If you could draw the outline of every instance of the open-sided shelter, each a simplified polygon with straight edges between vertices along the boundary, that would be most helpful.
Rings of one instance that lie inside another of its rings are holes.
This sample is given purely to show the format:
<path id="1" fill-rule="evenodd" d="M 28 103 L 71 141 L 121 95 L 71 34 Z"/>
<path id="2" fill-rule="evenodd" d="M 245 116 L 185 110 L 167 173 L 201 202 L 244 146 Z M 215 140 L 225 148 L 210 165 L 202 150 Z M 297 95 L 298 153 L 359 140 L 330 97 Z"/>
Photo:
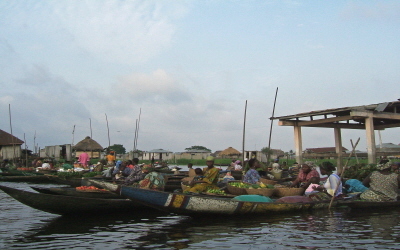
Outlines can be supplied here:
<path id="1" fill-rule="evenodd" d="M 89 154 L 91 158 L 98 158 L 100 157 L 100 153 L 104 150 L 102 146 L 99 143 L 87 136 L 86 138 L 76 144 L 73 148 L 75 151 L 76 152 L 75 157 L 79 157 L 80 154 L 85 151 Z"/>
<path id="2" fill-rule="evenodd" d="M 368 163 L 376 163 L 377 159 L 375 137 L 375 130 L 383 130 L 389 128 L 393 128 L 400 127 L 400 101 L 389 102 L 359 106 L 347 107 L 314 111 L 292 115 L 276 117 L 270 117 L 271 120 L 279 120 L 279 126 L 292 126 L 294 129 L 294 139 L 297 162 L 302 163 L 302 138 L 301 127 L 320 127 L 333 129 L 335 141 L 335 145 L 338 162 L 338 167 L 341 167 L 343 154 L 342 146 L 341 129 L 361 129 L 366 131 L 366 136 L 368 159 Z"/>

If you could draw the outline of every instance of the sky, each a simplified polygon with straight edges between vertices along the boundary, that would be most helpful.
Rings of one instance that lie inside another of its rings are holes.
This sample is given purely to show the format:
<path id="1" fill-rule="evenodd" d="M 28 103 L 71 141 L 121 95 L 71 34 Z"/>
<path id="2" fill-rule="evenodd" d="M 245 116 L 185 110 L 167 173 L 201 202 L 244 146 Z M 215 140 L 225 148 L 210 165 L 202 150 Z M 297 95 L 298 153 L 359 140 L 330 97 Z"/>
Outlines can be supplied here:
<path id="1" fill-rule="evenodd" d="M 0 0 L 0 128 L 26 142 L 26 148 L 76 144 L 89 135 L 102 146 L 121 144 L 129 151 L 134 148 L 135 133 L 138 123 L 137 150 L 163 149 L 178 153 L 194 145 L 203 146 L 215 151 L 232 147 L 241 151 L 244 137 L 245 150 L 260 150 L 270 144 L 272 149 L 294 150 L 293 128 L 272 123 L 269 118 L 311 111 L 395 101 L 400 97 L 400 1 L 325 1 L 237 0 L 171 1 L 151 0 L 99 1 L 95 0 L 45 1 Z M 303 128 L 303 148 L 334 147 L 333 129 Z M 365 130 L 342 130 L 343 146 L 351 149 L 350 140 L 356 141 L 360 136 L 359 150 L 366 150 Z M 400 144 L 399 127 L 383 130 L 377 142 Z M 274 101 L 278 87 L 274 111 Z"/>

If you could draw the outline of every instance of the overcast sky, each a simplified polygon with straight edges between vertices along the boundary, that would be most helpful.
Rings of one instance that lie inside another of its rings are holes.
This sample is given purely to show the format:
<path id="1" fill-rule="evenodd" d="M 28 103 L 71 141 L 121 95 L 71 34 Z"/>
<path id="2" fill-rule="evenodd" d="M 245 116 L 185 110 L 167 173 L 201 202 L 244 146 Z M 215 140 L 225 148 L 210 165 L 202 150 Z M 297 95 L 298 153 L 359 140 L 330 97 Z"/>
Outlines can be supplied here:
<path id="1" fill-rule="evenodd" d="M 274 116 L 282 116 L 324 109 L 372 104 L 397 100 L 400 96 L 400 1 L 252 1 L 215 0 L 205 1 L 128 1 L 40 1 L 0 0 L 0 129 L 10 133 L 9 107 L 11 107 L 11 119 L 13 134 L 26 142 L 28 149 L 34 149 L 34 140 L 39 147 L 77 143 L 89 135 L 104 147 L 108 146 L 107 114 L 111 144 L 122 144 L 128 151 L 133 149 L 136 121 L 141 113 L 137 148 L 141 150 L 163 149 L 178 152 L 194 145 L 204 146 L 214 151 L 233 147 L 241 151 L 245 102 L 248 101 L 245 146 L 246 150 L 259 150 L 267 145 L 276 88 L 279 88 Z M 303 132 L 303 148 L 334 147 L 333 129 L 305 128 Z M 288 151 L 294 149 L 293 127 L 278 127 L 276 120 L 273 125 L 271 147 Z M 350 138 L 354 141 L 361 136 L 359 150 L 366 150 L 365 130 L 342 130 L 343 145 L 351 149 Z M 382 142 L 400 143 L 398 127 L 381 132 Z"/>

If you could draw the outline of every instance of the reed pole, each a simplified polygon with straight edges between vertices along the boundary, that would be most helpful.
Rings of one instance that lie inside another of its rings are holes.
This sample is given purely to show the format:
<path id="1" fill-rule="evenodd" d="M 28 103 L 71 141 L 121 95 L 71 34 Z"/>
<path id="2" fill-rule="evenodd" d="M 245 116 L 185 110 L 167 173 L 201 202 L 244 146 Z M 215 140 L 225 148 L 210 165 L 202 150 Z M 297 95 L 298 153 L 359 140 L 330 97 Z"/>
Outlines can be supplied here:
<path id="1" fill-rule="evenodd" d="M 245 150 L 245 133 L 246 121 L 247 105 L 247 99 L 245 103 L 244 118 L 243 130 L 242 147 L 242 153 L 243 151 L 242 155 L 243 169 L 247 166 L 244 166 Z"/>
<path id="2" fill-rule="evenodd" d="M 75 129 L 75 125 L 73 126 L 72 137 L 72 146 L 74 146 L 74 135 Z"/>
<path id="3" fill-rule="evenodd" d="M 355 155 L 355 149 L 357 146 L 360 140 L 360 138 L 359 137 L 354 146 L 351 140 L 352 146 L 352 150 L 347 160 L 345 165 L 342 170 L 340 174 L 339 173 L 340 177 L 339 182 L 335 190 L 330 202 L 328 209 L 330 209 L 333 203 L 335 196 L 336 193 L 339 187 L 342 183 L 343 176 L 349 162 L 354 152 Z M 328 180 L 326 181 L 329 181 L 329 177 Z"/>
<path id="4" fill-rule="evenodd" d="M 271 141 L 272 133 L 273 123 L 273 119 L 272 119 L 271 120 L 270 127 L 269 139 L 268 146 L 267 160 L 267 164 L 269 164 L 270 157 L 271 151 Z M 273 118 L 274 116 L 275 109 L 276 103 L 276 101 L 278 92 L 278 88 L 277 86 L 274 100 L 272 115 L 272 117 L 270 117 Z"/>
<path id="5" fill-rule="evenodd" d="M 11 104 L 9 104 L 9 116 L 10 128 L 10 132 L 12 137 L 11 138 L 13 146 L 13 164 L 15 164 L 15 146 L 13 133 L 12 128 L 11 110 Z"/>
<path id="6" fill-rule="evenodd" d="M 26 141 L 25 134 L 24 132 L 24 136 L 25 150 L 25 161 L 26 161 L 25 165 L 26 169 L 28 167 L 27 163 L 28 159 L 27 154 L 28 156 L 27 151 L 27 146 Z"/>
<path id="7" fill-rule="evenodd" d="M 109 146 L 110 148 L 110 138 L 109 127 L 108 120 L 106 112 L 105 114 L 106 119 L 108 134 L 108 138 Z"/>
<path id="8" fill-rule="evenodd" d="M 89 118 L 90 124 L 90 129 L 91 139 L 93 139 L 92 134 L 92 129 L 91 122 L 91 118 Z"/>
<path id="9" fill-rule="evenodd" d="M 135 139 L 135 152 L 137 149 L 137 143 L 139 130 L 140 126 L 141 114 L 141 109 L 140 107 L 139 117 L 137 121 L 137 127 Z"/>

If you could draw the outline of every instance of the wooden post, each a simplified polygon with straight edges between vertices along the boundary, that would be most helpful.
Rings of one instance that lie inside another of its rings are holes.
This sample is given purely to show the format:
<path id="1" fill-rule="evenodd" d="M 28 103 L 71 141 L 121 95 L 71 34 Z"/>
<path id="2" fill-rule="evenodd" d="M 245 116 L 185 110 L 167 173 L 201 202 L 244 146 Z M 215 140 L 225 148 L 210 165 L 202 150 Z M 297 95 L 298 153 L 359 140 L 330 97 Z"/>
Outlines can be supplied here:
<path id="1" fill-rule="evenodd" d="M 367 143 L 368 163 L 371 164 L 376 164 L 376 147 L 375 140 L 374 127 L 372 114 L 371 114 L 366 118 L 365 119 L 365 123 L 366 135 Z"/>
<path id="2" fill-rule="evenodd" d="M 342 145 L 341 131 L 340 128 L 334 128 L 335 144 L 335 148 L 337 156 L 337 162 L 336 164 L 339 172 L 341 172 L 342 166 L 342 160 L 343 156 Z"/>
<path id="3" fill-rule="evenodd" d="M 246 166 L 244 165 L 245 151 L 245 129 L 246 121 L 247 105 L 247 99 L 245 103 L 244 118 L 243 130 L 242 147 L 242 158 L 243 168 L 244 170 Z"/>
<path id="4" fill-rule="evenodd" d="M 296 124 L 294 127 L 294 140 L 295 145 L 296 159 L 297 163 L 301 164 L 303 163 L 302 154 L 302 142 L 301 127 Z"/>

